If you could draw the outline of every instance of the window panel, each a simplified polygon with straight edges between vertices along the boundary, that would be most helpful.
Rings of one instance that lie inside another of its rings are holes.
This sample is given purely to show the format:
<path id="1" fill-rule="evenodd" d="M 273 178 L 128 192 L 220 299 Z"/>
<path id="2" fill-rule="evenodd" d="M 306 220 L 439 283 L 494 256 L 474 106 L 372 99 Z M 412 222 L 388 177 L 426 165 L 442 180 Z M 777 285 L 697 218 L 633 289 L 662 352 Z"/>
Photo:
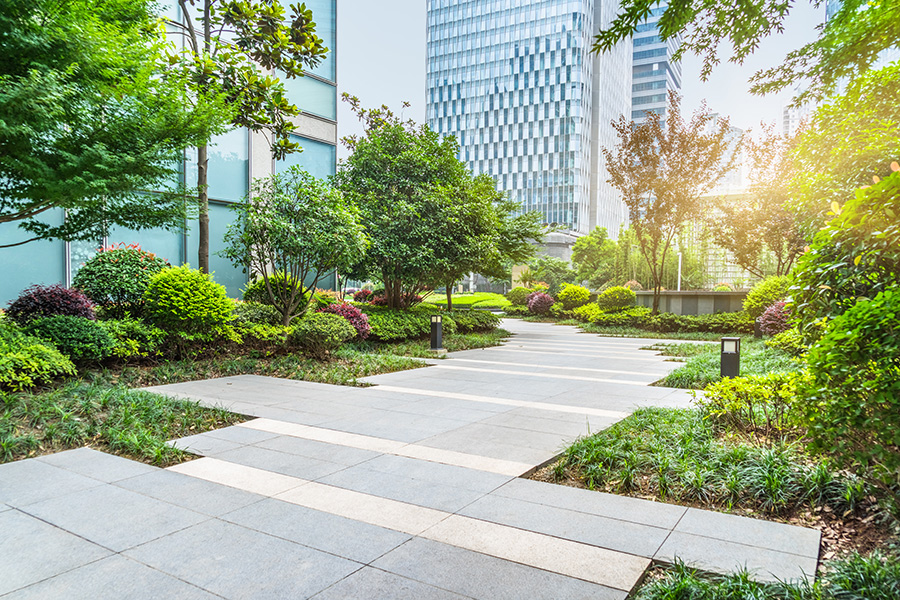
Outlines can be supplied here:
<path id="1" fill-rule="evenodd" d="M 247 194 L 249 181 L 249 155 L 248 130 L 240 128 L 213 138 L 208 149 L 208 194 L 211 200 L 239 201 Z M 186 153 L 187 158 L 185 169 L 186 178 L 185 185 L 190 188 L 197 185 L 197 149 L 191 149 Z"/>
<path id="2" fill-rule="evenodd" d="M 310 77 L 301 77 L 290 79 L 281 76 L 289 101 L 297 105 L 303 111 L 336 121 L 336 87 L 329 84 Z"/>
<path id="3" fill-rule="evenodd" d="M 324 178 L 334 175 L 336 167 L 336 147 L 329 144 L 294 135 L 291 135 L 291 141 L 299 144 L 303 148 L 302 152 L 290 154 L 283 160 L 276 161 L 275 168 L 276 172 L 282 172 L 295 165 L 299 166 L 314 176 Z"/>
<path id="4" fill-rule="evenodd" d="M 20 246 L 0 249 L 0 305 L 4 306 L 19 296 L 22 290 L 31 285 L 65 283 L 65 243 L 58 241 L 33 241 Z M 17 243 L 32 238 L 31 234 L 18 228 L 16 222 L 0 223 L 0 239 L 5 244 Z M 62 224 L 63 212 L 60 208 L 46 212 L 43 221 L 54 226 Z"/>

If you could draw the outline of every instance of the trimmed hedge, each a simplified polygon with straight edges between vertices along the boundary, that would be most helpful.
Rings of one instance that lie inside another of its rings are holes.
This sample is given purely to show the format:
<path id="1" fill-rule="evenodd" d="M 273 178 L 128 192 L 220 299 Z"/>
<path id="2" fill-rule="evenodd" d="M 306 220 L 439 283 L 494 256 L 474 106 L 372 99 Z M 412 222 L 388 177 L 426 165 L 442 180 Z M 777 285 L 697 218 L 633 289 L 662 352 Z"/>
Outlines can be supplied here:
<path id="1" fill-rule="evenodd" d="M 455 323 L 459 333 L 485 332 L 490 331 L 498 327 L 500 323 L 500 317 L 490 312 L 478 310 L 468 310 L 464 311 L 452 311 L 441 316 L 445 318 L 448 314 Z"/>
<path id="2" fill-rule="evenodd" d="M 628 288 L 623 286 L 615 286 L 607 289 L 600 293 L 597 299 L 597 303 L 600 308 L 605 311 L 610 311 L 623 310 L 635 304 L 636 298 L 635 292 Z"/>
<path id="3" fill-rule="evenodd" d="M 557 299 L 563 306 L 563 310 L 567 311 L 571 311 L 586 304 L 590 301 L 590 291 L 586 288 L 579 285 L 564 283 L 557 295 Z"/>
<path id="4" fill-rule="evenodd" d="M 95 321 L 79 316 L 56 315 L 34 320 L 25 329 L 26 333 L 52 342 L 61 352 L 77 362 L 96 362 L 112 356 L 116 345 L 115 341 L 105 328 Z"/>
<path id="5" fill-rule="evenodd" d="M 58 377 L 75 375 L 77 371 L 70 359 L 62 354 L 51 344 L 46 343 L 38 338 L 27 335 L 12 323 L 0 321 L 0 388 L 16 391 L 31 387 L 35 385 L 49 383 Z"/>
<path id="6" fill-rule="evenodd" d="M 366 305 L 360 307 L 364 313 L 368 315 L 370 329 L 370 339 L 381 341 L 399 341 L 407 339 L 417 339 L 426 337 L 430 335 L 430 315 L 435 312 L 440 312 L 439 309 L 428 310 L 424 305 L 411 310 L 396 310 L 378 306 Z M 455 320 L 447 314 L 442 314 L 442 330 L 444 335 L 456 333 L 457 329 Z"/>
<path id="7" fill-rule="evenodd" d="M 344 317 L 334 314 L 317 312 L 306 315 L 294 328 L 289 337 L 290 341 L 311 356 L 320 359 L 325 359 L 330 353 L 357 335 L 357 331 Z"/>
<path id="8" fill-rule="evenodd" d="M 513 288 L 506 294 L 506 298 L 515 306 L 525 306 L 527 301 L 528 296 L 532 293 L 531 289 L 522 286 L 518 286 Z"/>

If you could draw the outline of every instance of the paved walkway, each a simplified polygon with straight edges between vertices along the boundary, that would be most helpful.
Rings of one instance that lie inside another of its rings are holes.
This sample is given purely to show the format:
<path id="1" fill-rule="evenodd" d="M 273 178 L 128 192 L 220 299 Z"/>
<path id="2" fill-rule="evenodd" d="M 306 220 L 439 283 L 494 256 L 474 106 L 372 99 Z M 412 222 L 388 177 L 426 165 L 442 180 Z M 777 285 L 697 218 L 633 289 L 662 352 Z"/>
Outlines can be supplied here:
<path id="1" fill-rule="evenodd" d="M 646 386 L 679 365 L 641 349 L 649 340 L 601 338 L 577 333 L 574 328 L 512 321 L 504 325 L 517 335 L 502 347 L 456 353 L 428 368 L 370 377 L 373 388 L 351 388 L 246 375 L 150 389 L 215 404 L 258 417 L 243 424 L 174 441 L 204 457 L 163 470 L 85 448 L 0 466 L 0 598 L 142 598 L 489 599 L 623 599 L 640 581 L 652 561 L 671 562 L 675 556 L 708 570 L 726 572 L 745 565 L 763 579 L 792 579 L 815 571 L 820 534 L 813 530 L 527 480 L 519 476 L 548 461 L 577 436 L 605 428 L 640 406 L 688 406 L 689 396 L 684 391 Z"/>

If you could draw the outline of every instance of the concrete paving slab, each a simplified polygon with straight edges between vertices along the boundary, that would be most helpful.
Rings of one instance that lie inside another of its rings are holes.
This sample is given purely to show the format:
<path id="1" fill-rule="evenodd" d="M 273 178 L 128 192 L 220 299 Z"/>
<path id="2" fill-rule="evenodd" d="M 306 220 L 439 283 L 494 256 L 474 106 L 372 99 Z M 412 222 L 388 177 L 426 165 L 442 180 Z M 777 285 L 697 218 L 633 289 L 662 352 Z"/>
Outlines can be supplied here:
<path id="1" fill-rule="evenodd" d="M 260 495 L 218 484 L 170 470 L 157 470 L 152 473 L 116 482 L 116 486 L 210 516 L 219 516 L 251 504 L 262 501 L 265 497 Z"/>
<path id="2" fill-rule="evenodd" d="M 725 540 L 762 548 L 814 558 L 818 558 L 821 535 L 818 530 L 757 519 L 753 519 L 711 511 L 689 508 L 674 530 L 677 533 L 685 533 Z"/>
<path id="3" fill-rule="evenodd" d="M 383 473 L 394 474 L 425 481 L 437 485 L 447 485 L 483 493 L 490 492 L 512 479 L 512 477 L 474 469 L 399 456 L 387 455 L 382 455 L 365 463 L 360 467 Z"/>
<path id="4" fill-rule="evenodd" d="M 109 550 L 17 510 L 8 510 L 0 514 L 0 530 L 3 539 L 0 545 L 0 596 L 105 557 L 111 554 Z"/>
<path id="5" fill-rule="evenodd" d="M 223 520 L 325 552 L 367 564 L 410 539 L 411 535 L 274 499 L 266 499 L 261 502 L 234 511 L 222 517 Z"/>
<path id="6" fill-rule="evenodd" d="M 308 480 L 315 480 L 342 470 L 348 467 L 343 464 L 289 454 L 256 446 L 243 446 L 243 447 L 217 454 L 216 458 L 221 460 Z"/>
<path id="7" fill-rule="evenodd" d="M 81 448 L 38 457 L 36 460 L 82 475 L 107 483 L 110 483 L 131 477 L 154 472 L 157 469 L 149 465 L 85 447 Z"/>
<path id="8" fill-rule="evenodd" d="M 278 435 L 255 445 L 259 447 L 288 454 L 299 457 L 303 457 L 335 463 L 347 466 L 351 466 L 371 460 L 382 455 L 377 452 L 359 448 L 300 438 L 289 435 Z"/>
<path id="9" fill-rule="evenodd" d="M 203 456 L 213 456 L 219 453 L 241 448 L 242 444 L 235 442 L 208 435 L 208 433 L 202 433 L 173 440 L 167 443 L 171 446 L 185 450 L 191 453 Z"/>
<path id="10" fill-rule="evenodd" d="M 156 569 L 226 598 L 237 599 L 307 598 L 334 584 L 362 566 L 358 563 L 243 527 L 214 519 L 130 550 L 125 555 Z"/>
<path id="11" fill-rule="evenodd" d="M 464 596 L 423 583 L 370 567 L 364 567 L 331 587 L 314 596 L 312 600 L 340 600 L 368 598 L 382 600 L 465 600 L 470 597 Z"/>
<path id="12" fill-rule="evenodd" d="M 163 536 L 208 519 L 208 516 L 115 486 L 104 485 L 29 505 L 21 509 L 33 516 L 99 545 L 117 552 Z"/>
<path id="13" fill-rule="evenodd" d="M 85 476 L 36 460 L 29 459 L 4 464 L 0 464 L 0 502 L 16 507 L 23 507 L 33 503 L 102 485 L 99 480 Z"/>
<path id="14" fill-rule="evenodd" d="M 221 597 L 120 555 L 113 555 L 27 587 L 2 598 L 6 600 L 44 600 L 52 598 L 64 598 L 68 600 L 143 600 L 149 598 L 164 598 L 168 600 L 213 600 Z"/>
<path id="15" fill-rule="evenodd" d="M 624 600 L 627 594 L 623 591 L 614 589 L 484 554 L 420 538 L 415 538 L 376 561 L 371 566 L 437 587 L 455 592 L 469 598 L 476 598 L 480 600 L 556 600 Z"/>
<path id="16" fill-rule="evenodd" d="M 238 444 L 245 445 L 256 444 L 278 436 L 274 433 L 235 425 L 206 432 L 206 435 Z"/>
<path id="17" fill-rule="evenodd" d="M 308 483 L 304 480 L 289 476 L 213 458 L 203 458 L 169 467 L 168 470 L 269 497 Z"/>

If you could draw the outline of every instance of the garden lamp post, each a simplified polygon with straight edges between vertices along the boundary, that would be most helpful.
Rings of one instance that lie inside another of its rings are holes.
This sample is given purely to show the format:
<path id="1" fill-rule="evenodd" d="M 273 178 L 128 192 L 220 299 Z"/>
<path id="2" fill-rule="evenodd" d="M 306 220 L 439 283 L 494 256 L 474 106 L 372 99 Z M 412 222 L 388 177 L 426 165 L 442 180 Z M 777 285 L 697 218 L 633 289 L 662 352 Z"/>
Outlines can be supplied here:
<path id="1" fill-rule="evenodd" d="M 739 376 L 740 368 L 740 346 L 741 338 L 737 337 L 723 337 L 721 340 L 721 358 L 720 375 L 722 378 Z"/>
<path id="2" fill-rule="evenodd" d="M 431 351 L 438 351 L 442 349 L 442 315 L 431 315 Z"/>

